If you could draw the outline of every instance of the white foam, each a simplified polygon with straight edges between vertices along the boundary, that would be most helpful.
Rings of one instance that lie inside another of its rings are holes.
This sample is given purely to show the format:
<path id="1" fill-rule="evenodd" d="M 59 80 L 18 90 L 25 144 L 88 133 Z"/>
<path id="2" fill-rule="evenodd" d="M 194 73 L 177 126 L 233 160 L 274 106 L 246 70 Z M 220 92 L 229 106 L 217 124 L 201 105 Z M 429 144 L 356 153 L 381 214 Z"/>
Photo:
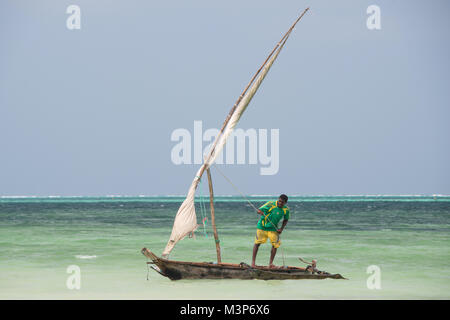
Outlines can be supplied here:
<path id="1" fill-rule="evenodd" d="M 94 259 L 98 257 L 95 255 L 76 255 L 75 257 L 79 259 Z"/>

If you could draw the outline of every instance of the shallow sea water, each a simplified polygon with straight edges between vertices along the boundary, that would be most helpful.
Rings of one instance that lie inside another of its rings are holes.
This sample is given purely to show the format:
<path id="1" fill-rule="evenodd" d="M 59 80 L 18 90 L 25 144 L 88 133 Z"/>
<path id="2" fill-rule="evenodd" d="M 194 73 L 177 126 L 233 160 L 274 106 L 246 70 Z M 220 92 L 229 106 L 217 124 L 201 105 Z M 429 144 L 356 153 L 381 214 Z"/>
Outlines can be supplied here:
<path id="1" fill-rule="evenodd" d="M 140 249 L 145 246 L 160 255 L 170 235 L 174 216 L 183 198 L 175 197 L 31 198 L 0 198 L 0 299 L 277 299 L 450 299 L 450 197 L 396 197 L 364 196 L 358 197 L 291 197 L 288 205 L 291 210 L 291 218 L 282 236 L 282 246 L 278 251 L 275 263 L 281 265 L 305 266 L 297 259 L 317 259 L 319 269 L 341 274 L 350 280 L 209 280 L 188 280 L 172 281 L 149 269 Z M 218 197 L 216 204 L 216 218 L 224 262 L 250 263 L 257 218 L 251 207 L 242 199 L 233 197 Z M 209 219 L 204 227 L 199 228 L 194 239 L 184 239 L 177 244 L 170 258 L 175 260 L 194 261 L 215 261 L 215 246 Z M 66 271 L 71 264 L 80 267 L 81 289 L 69 289 L 66 283 L 71 274 Z M 366 270 L 371 264 L 380 268 L 380 289 L 369 289 L 367 283 L 372 274 Z M 270 243 L 260 247 L 257 259 L 259 265 L 269 264 Z M 254 205 L 261 205 L 273 197 L 250 197 Z M 203 217 L 199 206 L 197 212 L 199 224 Z"/>

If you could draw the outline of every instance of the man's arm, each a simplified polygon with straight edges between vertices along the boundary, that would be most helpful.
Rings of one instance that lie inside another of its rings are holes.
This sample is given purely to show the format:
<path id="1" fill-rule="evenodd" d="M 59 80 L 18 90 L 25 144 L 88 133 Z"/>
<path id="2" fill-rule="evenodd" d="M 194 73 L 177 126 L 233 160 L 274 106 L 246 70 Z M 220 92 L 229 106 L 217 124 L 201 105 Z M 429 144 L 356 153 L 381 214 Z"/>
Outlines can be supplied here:
<path id="1" fill-rule="evenodd" d="M 257 213 L 261 215 L 265 215 L 269 209 L 271 204 L 271 203 L 270 201 L 266 203 L 258 209 L 257 208 Z"/>
<path id="2" fill-rule="evenodd" d="M 288 222 L 287 218 L 286 220 L 285 218 L 282 223 L 282 224 L 281 228 L 276 231 L 280 234 L 281 234 Z"/>

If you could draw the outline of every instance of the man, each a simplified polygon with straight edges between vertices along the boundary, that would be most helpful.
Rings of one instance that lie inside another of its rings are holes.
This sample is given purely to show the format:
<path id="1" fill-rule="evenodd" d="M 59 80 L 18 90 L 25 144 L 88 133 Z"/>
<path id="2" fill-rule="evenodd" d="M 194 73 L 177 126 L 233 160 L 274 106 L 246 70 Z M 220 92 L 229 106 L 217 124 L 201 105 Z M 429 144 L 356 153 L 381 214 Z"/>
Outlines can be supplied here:
<path id="1" fill-rule="evenodd" d="M 255 263 L 256 257 L 260 244 L 266 242 L 268 237 L 270 239 L 272 246 L 269 263 L 269 267 L 274 268 L 273 262 L 278 248 L 281 244 L 279 235 L 282 233 L 289 219 L 289 209 L 286 205 L 288 198 L 285 194 L 282 194 L 277 201 L 270 201 L 268 202 L 258 209 L 257 213 L 262 216 L 257 225 L 257 231 L 253 249 L 252 263 L 252 267 L 255 267 Z M 281 228 L 278 228 L 278 224 L 281 219 L 283 219 Z"/>

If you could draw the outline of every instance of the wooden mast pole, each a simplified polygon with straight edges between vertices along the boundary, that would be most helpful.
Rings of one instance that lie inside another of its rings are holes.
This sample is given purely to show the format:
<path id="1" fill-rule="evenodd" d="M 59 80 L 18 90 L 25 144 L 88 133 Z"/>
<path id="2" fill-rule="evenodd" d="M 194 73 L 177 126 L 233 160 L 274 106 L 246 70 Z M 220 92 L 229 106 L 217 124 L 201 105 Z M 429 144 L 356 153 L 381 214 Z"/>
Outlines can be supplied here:
<path id="1" fill-rule="evenodd" d="M 208 167 L 207 172 L 208 181 L 210 197 L 211 218 L 211 222 L 214 234 L 217 256 L 217 263 L 221 263 L 220 242 L 219 240 L 215 222 L 215 218 L 214 203 L 213 204 L 214 198 L 212 180 L 210 170 Z"/>

